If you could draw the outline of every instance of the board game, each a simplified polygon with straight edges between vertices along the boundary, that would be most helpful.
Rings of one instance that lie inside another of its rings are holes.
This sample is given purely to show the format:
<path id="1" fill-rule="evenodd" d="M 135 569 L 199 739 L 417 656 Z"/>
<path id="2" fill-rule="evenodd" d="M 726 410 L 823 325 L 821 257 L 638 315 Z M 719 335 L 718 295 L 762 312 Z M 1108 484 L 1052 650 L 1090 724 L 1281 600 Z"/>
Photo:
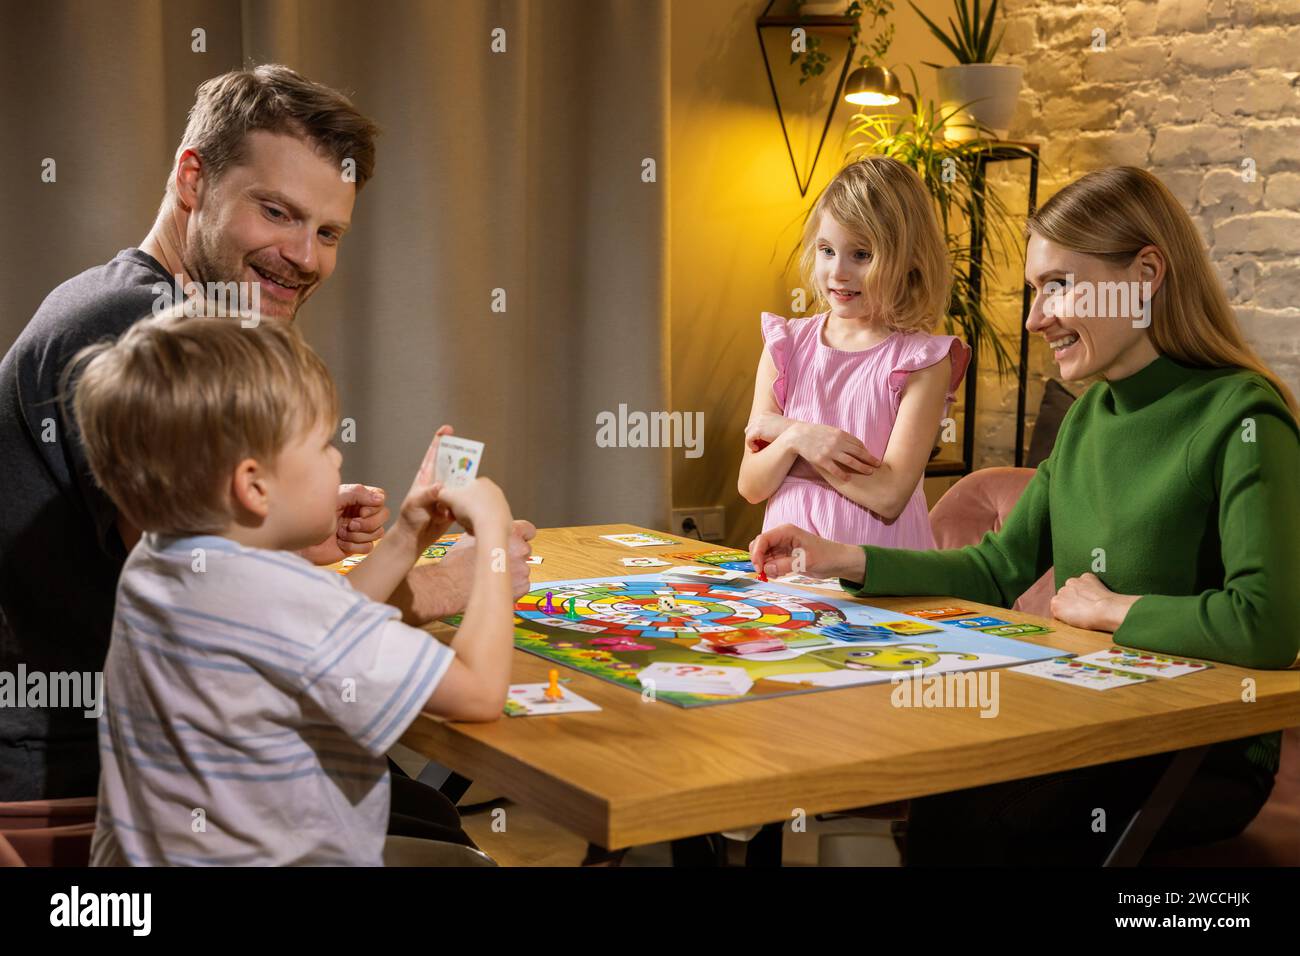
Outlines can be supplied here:
<path id="1" fill-rule="evenodd" d="M 1017 665 L 1056 658 L 1066 652 L 983 632 L 944 621 L 928 620 L 774 583 L 745 579 L 728 582 L 686 582 L 648 573 L 642 576 L 580 579 L 540 584 L 516 603 L 515 645 L 521 650 L 639 692 L 644 689 L 636 674 L 651 665 L 667 663 L 707 668 L 742 668 L 754 683 L 745 693 L 734 696 L 660 690 L 654 697 L 686 708 L 889 681 L 899 671 L 924 674 Z M 730 639 L 750 639 L 779 639 L 782 649 L 740 657 L 710 649 Z"/>

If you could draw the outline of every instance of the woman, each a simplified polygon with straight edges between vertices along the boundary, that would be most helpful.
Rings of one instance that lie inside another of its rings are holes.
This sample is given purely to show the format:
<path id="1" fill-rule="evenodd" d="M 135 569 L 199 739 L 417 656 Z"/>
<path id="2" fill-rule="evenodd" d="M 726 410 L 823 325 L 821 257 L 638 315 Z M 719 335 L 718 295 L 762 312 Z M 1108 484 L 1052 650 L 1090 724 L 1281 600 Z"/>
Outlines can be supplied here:
<path id="1" fill-rule="evenodd" d="M 1113 632 L 1117 644 L 1259 668 L 1288 668 L 1300 662 L 1300 442 L 1295 397 L 1245 343 L 1190 218 L 1162 182 L 1143 170 L 1124 166 L 1091 173 L 1061 190 L 1029 219 L 1026 278 L 1037 294 L 1026 326 L 1046 339 L 1067 381 L 1102 375 L 1068 411 L 1051 456 L 1041 464 L 1003 527 L 972 548 L 923 552 L 828 542 L 789 525 L 762 534 L 750 545 L 755 564 L 770 576 L 789 572 L 796 556 L 807 575 L 838 575 L 856 596 L 933 593 L 1008 607 L 1051 565 L 1056 571 L 1052 615 L 1069 625 Z M 910 863 L 1099 863 L 1172 758 L 1165 754 L 915 800 L 907 846 Z M 1280 733 L 1214 745 L 1153 846 L 1187 845 L 1226 838 L 1242 831 L 1267 799 L 1277 770 Z M 1109 835 L 1093 832 L 1096 808 L 1106 809 Z"/>

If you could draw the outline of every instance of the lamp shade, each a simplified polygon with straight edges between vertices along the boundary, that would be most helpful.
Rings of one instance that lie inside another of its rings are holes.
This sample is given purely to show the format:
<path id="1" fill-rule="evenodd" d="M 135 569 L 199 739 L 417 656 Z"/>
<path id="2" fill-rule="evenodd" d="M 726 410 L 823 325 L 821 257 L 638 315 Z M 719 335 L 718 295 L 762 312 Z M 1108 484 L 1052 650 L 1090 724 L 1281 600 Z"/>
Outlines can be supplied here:
<path id="1" fill-rule="evenodd" d="M 848 102 L 856 105 L 877 106 L 886 106 L 898 103 L 902 95 L 902 89 L 897 77 L 887 68 L 878 66 L 856 68 L 846 80 L 843 97 Z"/>

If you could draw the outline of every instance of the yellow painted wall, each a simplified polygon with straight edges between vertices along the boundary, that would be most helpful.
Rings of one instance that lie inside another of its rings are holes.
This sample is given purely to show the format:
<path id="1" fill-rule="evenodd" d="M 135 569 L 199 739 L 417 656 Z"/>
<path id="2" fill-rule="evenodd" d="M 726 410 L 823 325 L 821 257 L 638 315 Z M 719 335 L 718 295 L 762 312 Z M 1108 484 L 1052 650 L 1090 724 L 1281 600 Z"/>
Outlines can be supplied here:
<path id="1" fill-rule="evenodd" d="M 843 103 L 837 111 L 806 200 L 800 197 L 767 82 L 754 25 L 765 4 L 762 0 L 673 0 L 671 41 L 670 220 L 671 408 L 705 413 L 704 455 L 691 461 L 676 452 L 673 464 L 673 507 L 725 505 L 728 543 L 744 546 L 761 528 L 763 509 L 739 498 L 736 483 L 760 347 L 759 314 L 765 310 L 791 316 L 791 290 L 800 282 L 783 270 L 799 233 L 805 210 L 843 162 L 842 134 L 852 112 Z M 820 90 L 822 98 L 786 115 L 797 157 L 814 148 L 843 55 L 813 88 L 797 89 L 797 66 L 789 66 L 788 36 L 785 49 L 769 53 L 773 68 L 794 96 L 807 100 Z M 934 97 L 933 72 L 920 61 L 947 62 L 945 52 L 904 1 L 894 15 L 896 34 L 887 63 L 914 65 L 924 94 Z M 933 18 L 947 6 L 946 0 L 929 0 L 919 5 Z M 926 485 L 932 503 L 950 482 L 934 479 Z M 768 50 L 781 40 L 774 32 Z"/>

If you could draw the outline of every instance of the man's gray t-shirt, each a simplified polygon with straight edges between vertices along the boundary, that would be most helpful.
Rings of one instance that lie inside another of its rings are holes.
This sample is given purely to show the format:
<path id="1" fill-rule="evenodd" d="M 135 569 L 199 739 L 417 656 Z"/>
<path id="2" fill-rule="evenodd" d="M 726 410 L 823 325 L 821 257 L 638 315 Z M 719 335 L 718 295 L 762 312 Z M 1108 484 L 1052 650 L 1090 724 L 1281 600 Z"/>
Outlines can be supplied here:
<path id="1" fill-rule="evenodd" d="M 0 510 L 0 672 L 36 674 L 99 672 L 103 668 L 111 631 L 116 588 L 126 553 L 116 527 L 116 509 L 94 481 L 73 422 L 68 421 L 59 398 L 62 374 L 70 359 L 84 346 L 116 336 L 153 312 L 157 284 L 174 282 L 154 258 L 134 247 L 60 285 L 51 292 L 0 363 L 0 475 L 7 500 Z M 9 801 L 95 795 L 99 770 L 95 720 L 83 716 L 84 707 L 0 706 L 0 801 Z"/>

